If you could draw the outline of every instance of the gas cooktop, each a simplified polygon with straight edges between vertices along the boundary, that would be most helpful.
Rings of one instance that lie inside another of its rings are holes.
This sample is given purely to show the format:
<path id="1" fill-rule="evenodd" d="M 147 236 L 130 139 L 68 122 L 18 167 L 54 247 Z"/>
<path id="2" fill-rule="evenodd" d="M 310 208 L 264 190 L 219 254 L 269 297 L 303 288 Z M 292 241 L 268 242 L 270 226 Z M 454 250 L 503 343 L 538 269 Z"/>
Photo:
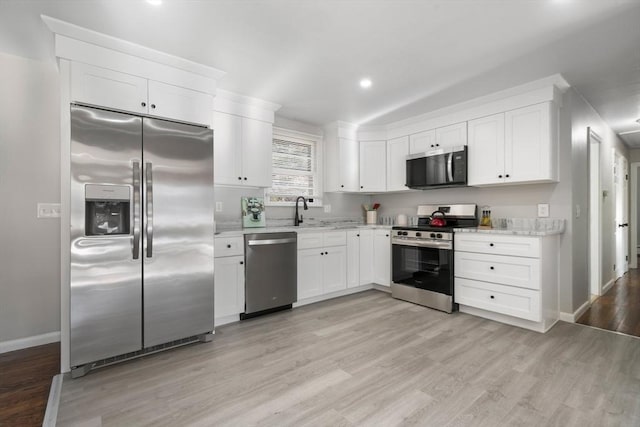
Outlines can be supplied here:
<path id="1" fill-rule="evenodd" d="M 440 232 L 452 232 L 453 228 L 478 227 L 477 208 L 476 204 L 458 204 L 456 205 L 422 205 L 418 206 L 418 224 L 411 226 L 395 226 L 391 228 L 394 230 L 403 230 L 407 231 L 435 233 Z M 442 218 L 446 221 L 446 226 L 438 226 L 430 225 L 431 217 L 437 212 L 438 218 Z"/>

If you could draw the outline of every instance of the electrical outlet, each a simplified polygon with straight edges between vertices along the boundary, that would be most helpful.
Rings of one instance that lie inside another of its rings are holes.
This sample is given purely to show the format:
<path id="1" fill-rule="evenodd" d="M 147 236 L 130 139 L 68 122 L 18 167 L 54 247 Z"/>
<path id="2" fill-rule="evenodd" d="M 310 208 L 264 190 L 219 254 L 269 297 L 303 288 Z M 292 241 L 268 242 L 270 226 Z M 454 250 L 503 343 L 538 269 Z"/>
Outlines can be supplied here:
<path id="1" fill-rule="evenodd" d="M 576 219 L 580 218 L 581 214 L 581 206 L 578 204 L 576 204 L 575 208 L 575 217 Z"/>
<path id="2" fill-rule="evenodd" d="M 537 207 L 537 212 L 538 210 L 537 216 L 540 217 L 545 217 L 543 218 L 549 217 L 549 204 L 538 204 Z"/>
<path id="3" fill-rule="evenodd" d="M 324 213 L 331 213 L 331 206 L 330 204 L 326 204 L 325 206 L 324 204 Z"/>
<path id="4" fill-rule="evenodd" d="M 37 203 L 37 218 L 60 218 L 61 214 L 61 207 L 59 203 Z"/>
<path id="5" fill-rule="evenodd" d="M 215 211 L 218 212 L 222 212 L 223 210 L 223 202 L 216 202 L 215 205 Z"/>

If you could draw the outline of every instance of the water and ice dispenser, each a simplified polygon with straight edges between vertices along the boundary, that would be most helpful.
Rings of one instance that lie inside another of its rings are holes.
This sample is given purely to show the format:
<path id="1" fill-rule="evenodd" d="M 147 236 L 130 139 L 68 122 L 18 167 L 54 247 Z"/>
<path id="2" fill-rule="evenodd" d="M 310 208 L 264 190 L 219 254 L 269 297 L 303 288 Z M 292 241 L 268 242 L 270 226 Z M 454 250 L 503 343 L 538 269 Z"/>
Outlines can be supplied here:
<path id="1" fill-rule="evenodd" d="M 99 185 L 87 184 L 85 187 L 85 235 L 90 236 L 113 235 L 126 235 L 130 233 L 130 186 L 106 185 Z"/>

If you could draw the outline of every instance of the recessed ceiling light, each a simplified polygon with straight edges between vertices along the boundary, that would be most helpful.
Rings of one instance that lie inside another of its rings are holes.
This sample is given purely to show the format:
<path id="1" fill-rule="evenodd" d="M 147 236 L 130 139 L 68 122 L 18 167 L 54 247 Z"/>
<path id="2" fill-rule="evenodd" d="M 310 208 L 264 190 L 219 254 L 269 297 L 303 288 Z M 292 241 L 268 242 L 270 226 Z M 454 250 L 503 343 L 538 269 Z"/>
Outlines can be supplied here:
<path id="1" fill-rule="evenodd" d="M 362 78 L 359 83 L 361 87 L 366 89 L 371 87 L 372 86 L 372 82 L 371 79 L 367 78 Z"/>
<path id="2" fill-rule="evenodd" d="M 162 4 L 162 0 L 146 0 L 147 2 L 148 3 L 152 5 L 157 6 Z"/>

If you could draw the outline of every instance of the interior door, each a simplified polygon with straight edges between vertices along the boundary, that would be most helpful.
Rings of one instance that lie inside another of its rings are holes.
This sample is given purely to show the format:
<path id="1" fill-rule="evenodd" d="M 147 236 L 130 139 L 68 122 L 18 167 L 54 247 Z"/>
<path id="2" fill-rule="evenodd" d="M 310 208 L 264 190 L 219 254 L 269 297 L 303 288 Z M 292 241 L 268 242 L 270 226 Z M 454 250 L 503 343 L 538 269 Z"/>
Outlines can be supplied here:
<path id="1" fill-rule="evenodd" d="M 141 260 L 137 218 L 140 212 L 139 191 L 142 138 L 142 118 L 125 114 L 71 105 L 70 262 L 70 367 L 142 349 L 142 303 Z M 114 216 L 128 216 L 128 221 L 113 221 Z"/>
<path id="2" fill-rule="evenodd" d="M 155 119 L 145 118 L 143 122 L 143 226 L 144 346 L 148 347 L 212 331 L 214 323 L 213 248 L 214 243 L 213 216 L 213 134 L 210 129 Z"/>
<path id="3" fill-rule="evenodd" d="M 620 277 L 628 271 L 628 189 L 628 163 L 625 157 L 621 156 L 618 152 L 614 152 L 614 174 L 615 196 L 615 236 L 616 258 L 616 278 Z"/>

